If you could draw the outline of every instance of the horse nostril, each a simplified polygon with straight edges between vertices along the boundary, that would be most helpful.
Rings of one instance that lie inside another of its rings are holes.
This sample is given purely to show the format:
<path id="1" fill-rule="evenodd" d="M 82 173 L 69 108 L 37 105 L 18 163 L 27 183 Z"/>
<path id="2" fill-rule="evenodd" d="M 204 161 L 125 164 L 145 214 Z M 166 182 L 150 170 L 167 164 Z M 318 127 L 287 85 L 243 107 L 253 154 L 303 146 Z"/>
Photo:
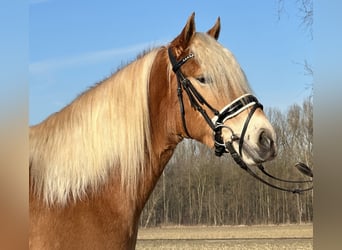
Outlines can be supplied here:
<path id="1" fill-rule="evenodd" d="M 259 143 L 260 147 L 264 149 L 266 152 L 267 150 L 269 154 L 272 158 L 276 156 L 277 154 L 277 150 L 276 145 L 271 134 L 264 130 L 260 132 L 259 139 Z"/>
<path id="2" fill-rule="evenodd" d="M 264 147 L 268 149 L 272 149 L 274 146 L 274 142 L 270 136 L 264 131 L 262 131 L 259 136 L 259 144 Z"/>
<path id="3" fill-rule="evenodd" d="M 268 140 L 266 136 L 264 131 L 262 131 L 259 136 L 259 143 L 263 146 L 267 146 L 268 142 Z"/>

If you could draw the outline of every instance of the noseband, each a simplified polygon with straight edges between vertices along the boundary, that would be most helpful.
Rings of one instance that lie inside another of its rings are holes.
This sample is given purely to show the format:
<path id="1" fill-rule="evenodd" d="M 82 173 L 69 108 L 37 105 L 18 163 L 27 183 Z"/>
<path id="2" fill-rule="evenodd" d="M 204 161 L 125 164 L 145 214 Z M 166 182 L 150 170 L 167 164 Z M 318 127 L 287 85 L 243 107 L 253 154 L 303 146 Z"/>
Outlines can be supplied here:
<path id="1" fill-rule="evenodd" d="M 255 96 L 248 94 L 243 95 L 226 106 L 220 111 L 212 107 L 196 89 L 189 79 L 185 77 L 181 71 L 181 66 L 194 57 L 193 52 L 178 61 L 176 59 L 172 52 L 171 48 L 169 46 L 168 51 L 169 58 L 171 62 L 173 71 L 176 75 L 178 84 L 177 91 L 180 106 L 180 110 L 184 131 L 189 138 L 193 138 L 190 135 L 186 125 L 184 104 L 183 101 L 183 91 L 185 91 L 193 108 L 201 114 L 209 126 L 213 131 L 214 136 L 215 154 L 217 156 L 221 156 L 225 153 L 230 153 L 235 162 L 244 170 L 257 179 L 267 185 L 280 190 L 295 193 L 299 193 L 310 190 L 314 187 L 310 187 L 305 189 L 289 189 L 274 185 L 266 181 L 254 173 L 242 159 L 242 150 L 245 134 L 249 123 L 255 111 L 259 108 L 263 109 L 262 105 Z M 232 129 L 224 124 L 224 122 L 236 116 L 248 108 L 251 108 L 244 124 L 240 137 L 234 133 Z M 286 180 L 275 177 L 265 171 L 264 167 L 260 163 L 258 166 L 262 173 L 275 180 L 284 182 L 295 183 L 299 183 L 312 182 L 312 180 L 308 181 Z M 302 163 L 297 163 L 296 166 L 301 172 L 313 177 L 312 170 Z M 231 141 L 224 143 L 222 135 L 222 128 L 228 128 L 232 132 Z M 232 144 L 234 141 L 239 141 L 239 152 L 238 154 Z M 206 106 L 214 115 L 214 116 L 211 120 L 205 109 L 202 107 Z"/>

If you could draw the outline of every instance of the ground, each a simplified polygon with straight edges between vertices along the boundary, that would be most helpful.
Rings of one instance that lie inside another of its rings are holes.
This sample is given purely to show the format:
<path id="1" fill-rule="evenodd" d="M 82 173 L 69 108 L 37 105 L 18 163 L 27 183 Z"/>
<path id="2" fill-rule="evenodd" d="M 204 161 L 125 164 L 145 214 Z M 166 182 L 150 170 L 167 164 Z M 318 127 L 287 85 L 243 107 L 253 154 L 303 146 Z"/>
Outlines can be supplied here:
<path id="1" fill-rule="evenodd" d="M 219 249 L 236 249 L 240 250 L 263 249 L 313 249 L 313 224 L 302 224 L 300 225 L 268 225 L 246 226 L 221 226 L 217 227 L 199 226 L 183 226 L 179 227 L 175 226 L 171 226 L 154 228 L 141 228 L 138 235 L 137 250 L 170 249 L 196 249 L 200 250 Z"/>

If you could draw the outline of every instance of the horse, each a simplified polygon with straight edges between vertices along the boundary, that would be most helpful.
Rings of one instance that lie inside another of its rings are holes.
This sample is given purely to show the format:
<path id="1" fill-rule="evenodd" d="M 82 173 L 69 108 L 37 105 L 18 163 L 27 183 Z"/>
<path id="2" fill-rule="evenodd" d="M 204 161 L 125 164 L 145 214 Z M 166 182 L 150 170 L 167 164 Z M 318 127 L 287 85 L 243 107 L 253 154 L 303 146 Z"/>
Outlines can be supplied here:
<path id="1" fill-rule="evenodd" d="M 228 144 L 235 149 L 245 163 L 251 166 L 273 159 L 277 155 L 276 137 L 273 127 L 267 119 L 257 98 L 253 95 L 246 76 L 232 53 L 218 42 L 221 26 L 220 17 L 207 32 L 197 32 L 195 26 L 195 12 L 188 19 L 183 29 L 169 44 L 151 49 L 138 56 L 135 60 L 81 94 L 69 104 L 40 123 L 29 128 L 29 249 L 135 249 L 137 237 L 139 217 L 165 166 L 171 157 L 177 145 L 184 139 L 192 139 L 215 149 L 217 156 L 226 153 Z"/>

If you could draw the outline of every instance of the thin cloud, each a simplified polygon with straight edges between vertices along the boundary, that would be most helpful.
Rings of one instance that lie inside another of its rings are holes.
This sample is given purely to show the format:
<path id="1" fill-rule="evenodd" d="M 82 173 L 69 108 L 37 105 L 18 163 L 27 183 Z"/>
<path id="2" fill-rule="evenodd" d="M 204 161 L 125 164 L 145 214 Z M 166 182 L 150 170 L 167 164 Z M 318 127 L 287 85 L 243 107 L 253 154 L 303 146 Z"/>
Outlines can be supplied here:
<path id="1" fill-rule="evenodd" d="M 37 74 L 59 70 L 63 69 L 68 68 L 97 63 L 113 59 L 113 57 L 120 56 L 128 54 L 137 53 L 147 48 L 155 46 L 162 43 L 160 42 L 162 41 L 137 44 L 132 46 L 122 48 L 118 48 L 107 50 L 96 51 L 78 55 L 67 57 L 56 58 L 30 63 L 29 70 L 31 74 Z"/>

